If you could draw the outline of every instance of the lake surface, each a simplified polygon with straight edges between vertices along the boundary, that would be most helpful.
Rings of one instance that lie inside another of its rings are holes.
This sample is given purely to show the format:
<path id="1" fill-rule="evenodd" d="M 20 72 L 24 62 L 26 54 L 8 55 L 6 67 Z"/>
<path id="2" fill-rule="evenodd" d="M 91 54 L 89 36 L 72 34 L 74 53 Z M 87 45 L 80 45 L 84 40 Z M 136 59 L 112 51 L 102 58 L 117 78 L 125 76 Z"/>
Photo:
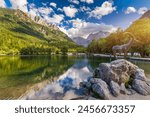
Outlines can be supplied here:
<path id="1" fill-rule="evenodd" d="M 71 99 L 77 97 L 82 96 L 82 92 L 79 88 L 79 83 L 84 80 L 85 80 L 89 77 L 92 76 L 93 71 L 100 63 L 105 62 L 111 62 L 110 58 L 91 57 L 87 58 L 88 57 L 64 56 L 31 56 L 21 57 L 17 56 L 11 57 L 12 56 L 8 56 L 4 57 L 0 57 L 0 99 L 54 99 Z M 150 62 L 132 61 L 134 63 L 140 67 L 140 68 L 144 69 L 147 76 L 148 77 L 150 77 Z"/>

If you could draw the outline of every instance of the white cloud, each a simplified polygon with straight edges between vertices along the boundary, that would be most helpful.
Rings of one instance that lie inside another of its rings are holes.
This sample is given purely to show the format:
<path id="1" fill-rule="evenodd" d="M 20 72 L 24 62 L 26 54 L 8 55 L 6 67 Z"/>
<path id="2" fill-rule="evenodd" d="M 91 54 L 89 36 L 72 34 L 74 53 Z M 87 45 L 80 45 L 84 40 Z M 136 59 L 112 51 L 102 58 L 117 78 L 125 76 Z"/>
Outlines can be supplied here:
<path id="1" fill-rule="evenodd" d="M 35 3 L 34 5 L 33 3 L 29 5 L 29 12 L 28 12 L 31 16 L 32 18 L 36 16 L 36 15 L 40 15 L 38 14 L 38 10 L 35 5 Z"/>
<path id="2" fill-rule="evenodd" d="M 0 2 L 0 7 L 5 8 L 6 6 L 5 2 L 6 1 L 2 0 Z"/>
<path id="3" fill-rule="evenodd" d="M 72 18 L 76 16 L 74 15 L 79 11 L 75 8 L 71 7 L 67 6 L 69 7 L 63 7 L 63 9 L 66 15 L 67 16 Z"/>
<path id="4" fill-rule="evenodd" d="M 53 2 L 51 2 L 50 5 L 56 8 L 57 4 Z"/>
<path id="5" fill-rule="evenodd" d="M 42 3 L 43 6 L 47 6 L 47 3 Z"/>
<path id="6" fill-rule="evenodd" d="M 139 7 L 138 14 L 144 14 L 147 10 L 148 12 L 148 8 L 144 7 L 141 7 L 140 9 Z"/>
<path id="7" fill-rule="evenodd" d="M 51 13 L 52 11 L 53 13 L 53 9 L 48 7 L 40 7 L 39 9 L 38 7 L 38 12 L 43 15 L 47 15 Z"/>
<path id="8" fill-rule="evenodd" d="M 89 12 L 90 16 L 90 17 L 94 17 L 100 19 L 101 17 L 109 14 L 116 10 L 116 7 L 113 7 L 113 3 L 108 1 L 105 1 L 100 7 L 96 7 L 93 11 Z"/>
<path id="9" fill-rule="evenodd" d="M 61 12 L 63 12 L 63 9 L 59 8 L 57 10 Z"/>
<path id="10" fill-rule="evenodd" d="M 80 11 L 84 12 L 87 11 L 91 11 L 91 9 L 89 7 L 83 6 L 81 8 L 80 6 Z"/>
<path id="11" fill-rule="evenodd" d="M 36 4 L 32 4 L 28 5 L 29 7 L 29 12 L 28 13 L 32 15 L 30 16 L 34 16 L 33 17 L 37 15 L 42 16 L 48 15 L 53 12 L 54 12 L 52 8 L 48 7 L 40 7 L 38 8 L 34 5 Z"/>
<path id="12" fill-rule="evenodd" d="M 137 10 L 133 7 L 128 7 L 126 11 L 125 10 L 125 14 L 136 13 Z"/>
<path id="13" fill-rule="evenodd" d="M 94 0 L 80 0 L 81 2 L 85 2 L 89 4 L 94 3 Z"/>
<path id="14" fill-rule="evenodd" d="M 64 29 L 66 28 L 61 28 L 63 32 L 67 34 L 68 36 L 72 38 L 76 37 L 80 37 L 87 38 L 88 35 L 92 33 L 95 33 L 99 31 L 113 32 L 116 31 L 117 28 L 111 25 L 107 25 L 103 23 L 99 24 L 98 23 L 86 22 L 82 20 L 77 18 L 76 20 L 71 20 L 70 22 L 72 23 L 73 27 L 67 30 Z"/>
<path id="15" fill-rule="evenodd" d="M 145 13 L 147 10 L 148 12 L 148 8 L 146 7 L 142 7 L 138 9 L 137 9 L 133 7 L 128 7 L 126 11 L 125 10 L 125 14 L 137 13 L 141 15 Z"/>
<path id="16" fill-rule="evenodd" d="M 19 9 L 25 12 L 28 12 L 27 5 L 28 4 L 27 0 L 10 0 L 11 5 L 12 3 L 12 8 L 17 9 Z"/>
<path id="17" fill-rule="evenodd" d="M 77 0 L 70 0 L 70 2 L 75 4 L 79 4 L 79 1 Z"/>
<path id="18" fill-rule="evenodd" d="M 64 19 L 64 15 L 61 14 L 61 15 L 54 14 L 53 17 L 51 17 L 45 16 L 44 19 L 49 23 L 51 23 L 60 24 L 63 19 Z"/>

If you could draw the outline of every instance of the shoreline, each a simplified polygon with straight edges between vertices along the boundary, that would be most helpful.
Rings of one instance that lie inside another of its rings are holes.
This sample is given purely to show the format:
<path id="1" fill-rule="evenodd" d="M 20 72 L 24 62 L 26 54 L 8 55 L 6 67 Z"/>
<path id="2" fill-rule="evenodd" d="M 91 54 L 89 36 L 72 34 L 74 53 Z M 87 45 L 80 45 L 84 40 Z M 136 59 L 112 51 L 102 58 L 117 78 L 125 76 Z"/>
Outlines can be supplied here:
<path id="1" fill-rule="evenodd" d="M 150 58 L 146 58 L 134 57 L 128 57 L 127 59 L 131 60 L 142 61 L 146 61 L 150 62 Z M 115 57 L 113 55 L 101 54 L 93 54 L 89 56 L 100 57 L 113 58 Z M 124 57 L 122 56 L 117 56 L 117 59 L 124 59 Z"/>
<path id="2" fill-rule="evenodd" d="M 92 54 L 92 53 L 89 55 L 88 55 L 85 53 L 75 53 L 77 54 L 72 53 L 68 53 L 67 55 L 58 54 L 46 55 L 3 55 L 5 54 L 2 55 L 1 53 L 0 57 L 6 57 L 4 56 L 9 57 L 13 57 L 18 56 L 22 57 L 35 56 L 50 56 L 54 55 L 65 56 L 84 56 L 93 57 L 91 56 L 97 57 L 101 57 L 110 58 L 114 59 L 114 56 L 113 55 L 103 54 Z M 128 57 L 127 60 L 143 61 L 145 61 L 150 62 L 150 58 L 146 58 L 134 57 Z M 117 59 L 124 59 L 124 57 L 122 56 L 117 56 Z"/>

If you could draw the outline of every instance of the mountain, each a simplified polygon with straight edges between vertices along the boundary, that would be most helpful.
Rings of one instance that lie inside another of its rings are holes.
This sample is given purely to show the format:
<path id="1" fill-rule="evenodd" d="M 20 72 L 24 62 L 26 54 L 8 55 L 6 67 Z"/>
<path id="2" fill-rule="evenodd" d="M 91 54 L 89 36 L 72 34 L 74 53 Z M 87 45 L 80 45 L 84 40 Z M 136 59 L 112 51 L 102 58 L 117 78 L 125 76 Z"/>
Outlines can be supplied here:
<path id="1" fill-rule="evenodd" d="M 76 37 L 72 39 L 76 44 L 81 45 L 85 47 L 87 47 L 92 41 L 92 40 L 96 39 L 97 41 L 98 39 L 107 37 L 110 33 L 108 32 L 98 31 L 100 32 L 89 34 L 89 35 L 86 39 L 81 37 Z"/>
<path id="2" fill-rule="evenodd" d="M 59 30 L 57 26 L 50 24 L 47 23 L 47 22 L 40 20 L 39 21 L 31 19 L 28 15 L 20 10 L 16 10 L 10 9 L 0 8 L 0 51 L 0 55 L 3 54 L 18 54 L 25 48 L 27 52 L 28 47 L 29 48 L 33 49 L 33 48 L 37 50 L 40 49 L 40 51 L 44 51 L 41 49 L 49 48 L 53 52 L 59 51 L 65 46 L 70 49 L 75 49 L 79 47 L 65 34 Z"/>
<path id="3" fill-rule="evenodd" d="M 99 32 L 93 34 L 93 33 L 88 36 L 87 39 L 88 40 L 91 42 L 91 41 L 95 39 L 98 40 L 98 39 L 107 37 L 110 33 L 108 32 L 99 31 Z"/>
<path id="4" fill-rule="evenodd" d="M 150 18 L 150 10 L 149 10 L 145 13 L 144 13 L 140 19 L 146 18 Z"/>
<path id="5" fill-rule="evenodd" d="M 75 37 L 72 39 L 76 44 L 81 45 L 85 47 L 87 47 L 90 42 L 88 42 L 90 41 L 81 37 Z"/>

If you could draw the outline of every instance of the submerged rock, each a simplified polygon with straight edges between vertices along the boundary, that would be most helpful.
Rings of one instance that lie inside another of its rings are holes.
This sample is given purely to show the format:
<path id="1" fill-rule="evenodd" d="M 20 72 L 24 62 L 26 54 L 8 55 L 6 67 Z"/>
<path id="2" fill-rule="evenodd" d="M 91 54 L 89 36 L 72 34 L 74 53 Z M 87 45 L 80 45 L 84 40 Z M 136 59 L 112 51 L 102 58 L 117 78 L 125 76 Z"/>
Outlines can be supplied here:
<path id="1" fill-rule="evenodd" d="M 99 96 L 100 97 L 104 99 L 110 99 L 110 94 L 111 94 L 116 97 L 120 95 L 120 93 L 123 94 L 132 95 L 136 92 L 142 95 L 150 95 L 150 82 L 148 82 L 144 72 L 145 71 L 141 69 L 137 66 L 126 60 L 122 59 L 118 60 L 117 60 L 110 62 L 112 63 L 101 63 L 98 68 L 94 71 L 93 78 L 91 78 L 86 82 L 81 83 L 83 87 L 88 89 L 91 92 L 93 92 L 98 94 Z M 89 93 L 91 94 L 93 93 Z"/>

